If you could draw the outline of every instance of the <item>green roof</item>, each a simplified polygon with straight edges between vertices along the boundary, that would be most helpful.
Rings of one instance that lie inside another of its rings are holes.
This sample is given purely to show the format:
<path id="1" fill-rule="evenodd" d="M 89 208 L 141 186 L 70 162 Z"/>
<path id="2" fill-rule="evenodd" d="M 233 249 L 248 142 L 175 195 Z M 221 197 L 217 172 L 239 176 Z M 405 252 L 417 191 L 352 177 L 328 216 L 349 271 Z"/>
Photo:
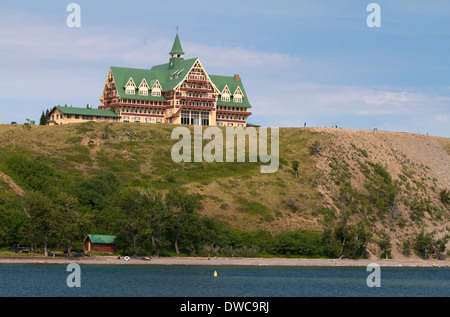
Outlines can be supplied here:
<path id="1" fill-rule="evenodd" d="M 171 52 L 168 54 L 184 54 L 183 50 L 182 49 L 180 41 L 177 32 L 172 48 Z"/>
<path id="2" fill-rule="evenodd" d="M 179 58 L 171 58 L 170 63 L 163 64 L 152 67 L 152 69 L 143 69 L 119 67 L 110 67 L 116 86 L 120 98 L 127 98 L 143 100 L 166 101 L 166 98 L 161 96 L 152 96 L 150 92 L 148 95 L 138 95 L 138 88 L 144 78 L 151 89 L 154 81 L 158 80 L 161 86 L 163 91 L 168 91 L 172 90 L 183 80 L 187 73 L 192 67 L 197 59 L 198 58 L 194 58 L 186 60 Z M 131 77 L 132 78 L 136 87 L 135 95 L 125 94 L 125 87 Z"/>
<path id="3" fill-rule="evenodd" d="M 116 244 L 116 236 L 112 235 L 103 235 L 93 234 L 89 234 L 88 236 L 92 243 L 112 244 Z"/>
<path id="4" fill-rule="evenodd" d="M 242 107 L 251 108 L 251 106 L 248 99 L 241 79 L 238 78 L 239 81 L 236 80 L 235 76 L 227 76 L 209 75 L 210 78 L 219 91 L 222 92 L 226 85 L 230 91 L 232 97 L 238 86 L 243 94 L 243 99 L 241 103 L 237 102 L 233 102 L 231 97 L 229 103 L 221 100 L 221 95 L 218 96 L 217 105 Z"/>
<path id="5" fill-rule="evenodd" d="M 64 106 L 56 106 L 55 108 L 59 110 L 63 113 L 65 114 L 82 115 L 97 116 L 114 117 L 120 117 L 119 115 L 112 111 L 108 110 L 97 109 L 85 108 L 72 107 Z"/>

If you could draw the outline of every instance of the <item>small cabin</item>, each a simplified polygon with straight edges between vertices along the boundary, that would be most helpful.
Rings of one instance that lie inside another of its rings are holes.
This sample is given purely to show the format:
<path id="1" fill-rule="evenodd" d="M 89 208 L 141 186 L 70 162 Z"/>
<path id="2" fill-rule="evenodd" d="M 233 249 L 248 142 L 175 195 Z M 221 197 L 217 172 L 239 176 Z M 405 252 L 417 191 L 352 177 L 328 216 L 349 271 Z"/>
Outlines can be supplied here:
<path id="1" fill-rule="evenodd" d="M 107 253 L 115 253 L 117 244 L 116 240 L 116 236 L 112 235 L 106 235 L 90 234 L 84 239 L 85 245 L 85 251 L 97 251 Z"/>

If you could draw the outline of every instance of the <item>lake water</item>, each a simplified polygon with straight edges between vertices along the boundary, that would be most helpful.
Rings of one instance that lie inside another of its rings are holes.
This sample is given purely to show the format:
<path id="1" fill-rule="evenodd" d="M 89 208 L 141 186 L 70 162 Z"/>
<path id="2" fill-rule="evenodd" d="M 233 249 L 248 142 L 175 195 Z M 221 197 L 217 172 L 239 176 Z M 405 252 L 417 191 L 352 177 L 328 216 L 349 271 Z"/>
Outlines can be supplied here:
<path id="1" fill-rule="evenodd" d="M 397 268 L 381 267 L 381 287 L 368 287 L 366 281 L 371 272 L 367 272 L 365 267 L 278 267 L 226 266 L 151 266 L 111 265 L 80 265 L 80 287 L 67 287 L 67 278 L 72 272 L 66 271 L 67 265 L 31 264 L 0 264 L 0 297 L 228 297 L 381 297 L 447 297 L 450 293 L 450 268 Z M 213 277 L 216 270 L 218 277 Z"/>

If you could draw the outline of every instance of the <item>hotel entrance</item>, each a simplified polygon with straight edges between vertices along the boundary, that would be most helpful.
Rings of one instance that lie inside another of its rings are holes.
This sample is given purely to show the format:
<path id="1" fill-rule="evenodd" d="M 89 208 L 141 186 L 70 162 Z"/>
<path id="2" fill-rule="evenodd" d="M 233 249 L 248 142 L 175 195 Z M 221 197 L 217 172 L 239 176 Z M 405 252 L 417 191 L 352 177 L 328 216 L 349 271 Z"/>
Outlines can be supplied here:
<path id="1" fill-rule="evenodd" d="M 196 125 L 209 126 L 210 124 L 210 112 L 198 111 L 182 110 L 181 113 L 181 124 L 190 125 Z"/>

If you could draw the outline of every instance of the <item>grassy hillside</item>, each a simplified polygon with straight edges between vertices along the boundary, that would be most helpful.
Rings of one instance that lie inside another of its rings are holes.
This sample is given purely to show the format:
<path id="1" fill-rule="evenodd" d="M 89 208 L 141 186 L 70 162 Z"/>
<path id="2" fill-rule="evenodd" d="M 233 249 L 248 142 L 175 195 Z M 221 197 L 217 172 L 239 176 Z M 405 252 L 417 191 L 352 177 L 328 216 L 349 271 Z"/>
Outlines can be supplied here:
<path id="1" fill-rule="evenodd" d="M 45 191 L 52 183 L 65 188 L 95 176 L 113 175 L 123 187 L 141 189 L 153 188 L 164 193 L 173 188 L 182 188 L 201 195 L 204 208 L 199 211 L 201 215 L 229 223 L 233 228 L 253 232 L 262 230 L 273 235 L 300 230 L 311 232 L 332 232 L 344 246 L 346 238 L 338 235 L 338 229 L 343 228 L 360 239 L 368 239 L 367 251 L 374 256 L 382 256 L 386 253 L 395 258 L 414 255 L 417 237 L 422 232 L 428 239 L 443 239 L 449 232 L 450 205 L 444 194 L 450 189 L 450 140 L 431 136 L 381 132 L 332 129 L 280 129 L 280 169 L 274 174 L 260 174 L 259 163 L 174 163 L 171 158 L 171 148 L 178 140 L 170 140 L 173 126 L 124 123 L 82 123 L 84 124 L 49 127 L 40 126 L 0 125 L 0 191 L 3 197 L 17 197 L 30 190 Z M 298 162 L 297 174 L 293 167 L 293 161 Z"/>

